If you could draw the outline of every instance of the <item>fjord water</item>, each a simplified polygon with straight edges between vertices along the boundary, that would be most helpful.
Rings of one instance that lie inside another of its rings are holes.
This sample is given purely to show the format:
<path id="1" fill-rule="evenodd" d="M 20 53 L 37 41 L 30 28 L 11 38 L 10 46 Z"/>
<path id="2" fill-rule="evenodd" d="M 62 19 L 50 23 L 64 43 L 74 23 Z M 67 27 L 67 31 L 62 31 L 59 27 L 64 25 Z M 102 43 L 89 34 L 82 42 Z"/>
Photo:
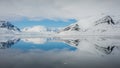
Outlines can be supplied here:
<path id="1" fill-rule="evenodd" d="M 108 37 L 90 36 L 86 36 L 84 37 L 48 37 L 50 38 L 44 37 L 40 37 L 36 38 L 32 37 L 23 38 L 15 37 L 1 37 L 0 40 L 0 68 L 118 68 L 120 65 L 120 37 Z"/>

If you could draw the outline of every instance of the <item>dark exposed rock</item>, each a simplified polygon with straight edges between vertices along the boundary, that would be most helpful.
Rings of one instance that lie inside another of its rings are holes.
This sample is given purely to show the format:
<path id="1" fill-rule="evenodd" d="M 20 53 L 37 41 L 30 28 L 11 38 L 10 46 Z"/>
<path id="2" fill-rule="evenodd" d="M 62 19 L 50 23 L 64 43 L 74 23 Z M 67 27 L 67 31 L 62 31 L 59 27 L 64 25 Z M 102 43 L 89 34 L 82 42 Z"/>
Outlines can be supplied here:
<path id="1" fill-rule="evenodd" d="M 114 25 L 115 23 L 111 17 L 110 16 L 106 16 L 100 19 L 101 20 L 96 21 L 96 24 L 94 25 L 102 24 L 100 23 L 105 23 Z"/>
<path id="2" fill-rule="evenodd" d="M 0 28 L 7 28 L 8 30 L 19 31 L 20 33 L 20 29 L 10 23 L 11 22 L 5 21 L 0 21 Z"/>
<path id="3" fill-rule="evenodd" d="M 8 40 L 5 42 L 0 42 L 0 49 L 4 49 L 9 48 L 20 40 L 21 39 L 14 39 L 12 40 Z"/>

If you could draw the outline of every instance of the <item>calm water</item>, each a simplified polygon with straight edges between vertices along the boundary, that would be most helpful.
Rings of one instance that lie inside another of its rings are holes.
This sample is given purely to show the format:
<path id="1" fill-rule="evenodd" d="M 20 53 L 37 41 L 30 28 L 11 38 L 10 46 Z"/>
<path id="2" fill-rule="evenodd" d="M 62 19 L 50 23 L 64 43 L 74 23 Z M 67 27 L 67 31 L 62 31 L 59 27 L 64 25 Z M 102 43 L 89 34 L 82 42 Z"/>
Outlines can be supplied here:
<path id="1" fill-rule="evenodd" d="M 1 37 L 0 40 L 0 68 L 120 68 L 120 37 L 107 37 L 89 36 L 87 37 L 70 37 L 64 38 L 66 37 L 52 38 L 35 38 L 31 37 L 27 38 L 7 37 Z"/>

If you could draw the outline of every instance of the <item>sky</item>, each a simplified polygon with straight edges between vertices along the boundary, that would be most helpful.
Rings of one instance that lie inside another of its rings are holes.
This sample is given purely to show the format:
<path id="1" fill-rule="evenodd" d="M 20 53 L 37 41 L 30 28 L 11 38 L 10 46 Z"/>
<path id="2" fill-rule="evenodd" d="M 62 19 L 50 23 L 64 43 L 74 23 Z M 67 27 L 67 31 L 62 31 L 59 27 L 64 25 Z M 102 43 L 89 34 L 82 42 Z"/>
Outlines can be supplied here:
<path id="1" fill-rule="evenodd" d="M 120 14 L 119 12 L 120 10 L 119 5 L 120 7 L 120 0 L 0 0 L 0 20 L 7 20 L 13 22 L 13 24 L 14 24 L 21 28 L 28 26 L 41 25 L 48 27 L 63 27 L 80 20 L 83 18 L 88 17 L 94 15 L 105 13 L 116 13 Z"/>
<path id="2" fill-rule="evenodd" d="M 31 27 L 40 25 L 41 26 L 47 27 L 50 28 L 48 27 L 57 28 L 61 28 L 69 25 L 76 22 L 76 20 L 74 19 L 70 19 L 66 21 L 60 20 L 55 21 L 57 20 L 44 19 L 39 21 L 30 20 L 26 19 L 21 19 L 23 20 L 14 21 L 10 22 L 21 29 L 25 28 L 26 27 Z"/>

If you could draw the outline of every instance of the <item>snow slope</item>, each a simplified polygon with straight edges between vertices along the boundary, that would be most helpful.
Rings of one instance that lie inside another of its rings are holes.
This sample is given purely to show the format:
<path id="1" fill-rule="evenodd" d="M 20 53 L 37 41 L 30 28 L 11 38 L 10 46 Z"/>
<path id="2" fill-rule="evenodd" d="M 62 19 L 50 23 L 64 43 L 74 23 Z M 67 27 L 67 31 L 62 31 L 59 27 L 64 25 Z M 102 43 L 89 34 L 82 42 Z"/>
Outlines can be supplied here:
<path id="1" fill-rule="evenodd" d="M 97 16 L 89 17 L 89 18 L 81 20 L 76 23 L 70 25 L 66 27 L 61 30 L 60 30 L 59 34 L 62 35 L 119 35 L 120 31 L 120 23 L 119 25 L 120 20 L 119 17 L 118 17 L 111 15 L 99 15 Z"/>

